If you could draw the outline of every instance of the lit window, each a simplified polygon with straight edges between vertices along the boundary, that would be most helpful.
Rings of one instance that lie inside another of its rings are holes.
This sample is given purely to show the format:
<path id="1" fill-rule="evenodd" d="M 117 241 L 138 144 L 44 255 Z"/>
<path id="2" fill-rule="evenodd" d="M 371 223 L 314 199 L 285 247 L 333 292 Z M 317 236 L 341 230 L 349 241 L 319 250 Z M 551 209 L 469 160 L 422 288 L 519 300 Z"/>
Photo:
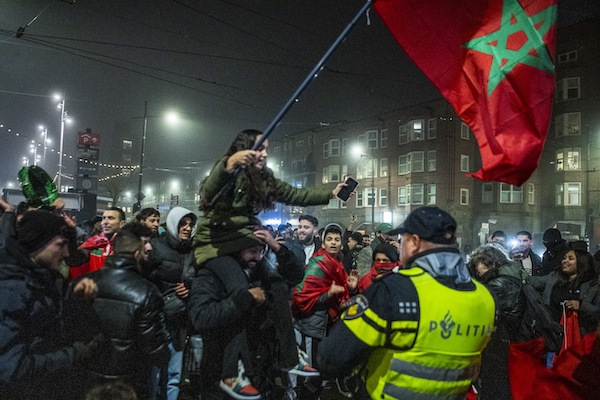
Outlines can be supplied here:
<path id="1" fill-rule="evenodd" d="M 566 149 L 561 149 L 556 152 L 556 160 L 554 161 L 555 165 L 557 171 L 567 170 L 568 171 L 581 170 L 580 155 L 580 148 L 564 148 Z"/>
<path id="2" fill-rule="evenodd" d="M 562 184 L 556 184 L 556 205 L 561 206 L 581 206 L 581 182 L 565 182 Z"/>
<path id="3" fill-rule="evenodd" d="M 384 158 L 380 159 L 380 175 L 381 177 L 385 177 L 388 176 L 388 165 L 387 158 Z"/>
<path id="4" fill-rule="evenodd" d="M 340 173 L 340 166 L 338 165 L 330 165 L 328 168 L 328 174 L 329 178 L 328 182 L 339 182 L 340 180 L 339 171 Z"/>

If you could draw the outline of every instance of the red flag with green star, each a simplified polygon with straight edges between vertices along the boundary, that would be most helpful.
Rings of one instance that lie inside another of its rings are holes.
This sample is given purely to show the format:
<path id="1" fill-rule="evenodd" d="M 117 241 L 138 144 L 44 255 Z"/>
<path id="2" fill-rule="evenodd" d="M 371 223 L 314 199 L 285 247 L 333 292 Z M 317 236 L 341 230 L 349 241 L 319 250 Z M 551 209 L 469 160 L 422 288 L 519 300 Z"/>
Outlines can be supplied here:
<path id="1" fill-rule="evenodd" d="M 554 70 L 557 0 L 458 0 L 450 1 L 428 0 L 377 0 L 373 5 L 400 45 L 417 65 L 437 87 L 476 136 L 481 154 L 483 168 L 472 175 L 485 181 L 496 180 L 519 186 L 526 182 L 538 165 L 551 118 L 555 80 Z"/>

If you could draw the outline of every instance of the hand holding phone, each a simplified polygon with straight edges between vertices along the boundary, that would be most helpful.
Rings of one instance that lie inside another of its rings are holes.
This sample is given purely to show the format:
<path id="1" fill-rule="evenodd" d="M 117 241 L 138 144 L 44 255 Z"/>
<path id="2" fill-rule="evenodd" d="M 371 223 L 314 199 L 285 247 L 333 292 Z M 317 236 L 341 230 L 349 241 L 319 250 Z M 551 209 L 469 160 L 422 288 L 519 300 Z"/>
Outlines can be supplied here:
<path id="1" fill-rule="evenodd" d="M 349 176 L 344 183 L 348 186 L 343 186 L 337 194 L 336 197 L 345 202 L 348 200 L 351 194 L 356 188 L 358 186 L 358 182 Z"/>

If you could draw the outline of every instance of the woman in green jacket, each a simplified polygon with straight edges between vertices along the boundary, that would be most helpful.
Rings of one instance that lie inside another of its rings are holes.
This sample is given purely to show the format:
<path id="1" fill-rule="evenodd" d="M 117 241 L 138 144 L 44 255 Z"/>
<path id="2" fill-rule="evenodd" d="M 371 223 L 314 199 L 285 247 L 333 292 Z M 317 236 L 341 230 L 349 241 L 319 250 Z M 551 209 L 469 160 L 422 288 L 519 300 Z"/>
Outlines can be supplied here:
<path id="1" fill-rule="evenodd" d="M 201 185 L 200 192 L 200 209 L 205 214 L 200 216 L 194 242 L 196 262 L 200 267 L 207 261 L 218 256 L 231 254 L 256 244 L 256 239 L 253 234 L 254 227 L 261 224 L 255 217 L 262 211 L 274 208 L 276 202 L 292 205 L 305 206 L 327 204 L 345 184 L 340 182 L 333 190 L 320 188 L 308 189 L 296 188 L 274 177 L 272 170 L 266 166 L 268 140 L 265 140 L 258 150 L 250 150 L 263 134 L 256 130 L 244 130 L 238 134 L 226 153 L 214 166 L 210 174 Z M 237 166 L 242 168 L 233 185 L 226 193 L 222 194 L 214 204 L 210 204 L 216 195 L 229 180 Z"/>

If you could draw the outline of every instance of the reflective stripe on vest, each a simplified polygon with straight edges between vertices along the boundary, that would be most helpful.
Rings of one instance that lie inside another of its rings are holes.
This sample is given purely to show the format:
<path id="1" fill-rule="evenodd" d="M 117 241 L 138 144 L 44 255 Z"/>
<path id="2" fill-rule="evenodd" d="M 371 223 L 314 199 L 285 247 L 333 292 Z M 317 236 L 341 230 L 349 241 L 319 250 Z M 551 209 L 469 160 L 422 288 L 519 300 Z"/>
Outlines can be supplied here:
<path id="1" fill-rule="evenodd" d="M 476 378 L 479 372 L 479 365 L 477 364 L 461 369 L 455 369 L 439 368 L 421 365 L 394 358 L 391 361 L 390 369 L 396 372 L 410 375 L 417 378 L 439 381 L 447 381 L 472 380 Z"/>
<path id="2" fill-rule="evenodd" d="M 396 321 L 390 322 L 380 317 L 372 309 L 366 309 L 364 313 L 361 317 L 350 320 L 344 320 L 344 324 L 352 331 L 355 336 L 371 347 L 385 347 L 397 349 L 407 349 L 411 347 L 416 337 L 418 325 L 418 321 Z"/>
<path id="3" fill-rule="evenodd" d="M 389 383 L 386 383 L 383 389 L 383 394 L 385 397 L 382 396 L 381 398 L 389 398 L 407 400 L 465 400 L 465 393 L 461 392 L 460 394 L 445 394 L 417 393 L 413 391 L 399 387 Z"/>

